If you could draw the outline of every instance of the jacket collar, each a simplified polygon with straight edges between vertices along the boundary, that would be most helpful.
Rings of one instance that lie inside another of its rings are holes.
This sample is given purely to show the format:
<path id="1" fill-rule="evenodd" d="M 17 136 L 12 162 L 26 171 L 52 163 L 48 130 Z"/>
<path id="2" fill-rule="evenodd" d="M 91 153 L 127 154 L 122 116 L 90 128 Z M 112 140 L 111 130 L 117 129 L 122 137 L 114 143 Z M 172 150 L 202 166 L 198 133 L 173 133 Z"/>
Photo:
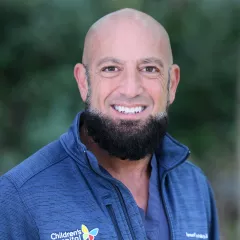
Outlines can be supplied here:
<path id="1" fill-rule="evenodd" d="M 164 137 L 162 144 L 159 147 L 156 152 L 156 157 L 161 167 L 163 167 L 166 171 L 170 170 L 184 162 L 187 158 L 190 152 L 188 148 L 173 138 L 167 133 Z M 86 152 L 90 153 L 90 155 L 94 155 L 88 151 L 85 145 L 81 142 L 79 130 L 81 115 L 84 112 L 79 112 L 75 118 L 73 122 L 68 131 L 59 138 L 63 146 L 70 156 L 74 158 L 77 161 L 81 163 L 86 165 L 87 161 L 90 160 L 90 164 L 97 166 L 97 162 L 96 158 L 92 157 L 87 160 L 85 156 L 82 155 L 86 155 Z"/>
<path id="2" fill-rule="evenodd" d="M 188 147 L 182 144 L 176 140 L 167 133 L 166 133 L 161 146 L 157 149 L 156 154 L 156 156 L 158 160 L 161 167 L 168 171 L 176 167 L 182 163 L 185 162 L 188 157 L 190 153 Z"/>

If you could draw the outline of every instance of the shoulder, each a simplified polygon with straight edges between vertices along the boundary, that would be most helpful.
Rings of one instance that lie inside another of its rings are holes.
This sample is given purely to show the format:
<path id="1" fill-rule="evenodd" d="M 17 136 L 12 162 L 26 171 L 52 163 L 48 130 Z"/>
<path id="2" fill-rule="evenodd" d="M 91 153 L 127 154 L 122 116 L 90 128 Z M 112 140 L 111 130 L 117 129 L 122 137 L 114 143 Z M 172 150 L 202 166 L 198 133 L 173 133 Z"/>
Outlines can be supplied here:
<path id="1" fill-rule="evenodd" d="M 172 172 L 174 172 L 179 175 L 184 177 L 185 178 L 193 178 L 197 181 L 207 181 L 207 177 L 201 168 L 199 167 L 189 160 L 186 161 L 175 168 Z"/>
<path id="2" fill-rule="evenodd" d="M 207 177 L 200 167 L 199 167 L 190 161 L 188 160 L 182 164 L 177 167 L 170 172 L 170 177 L 173 182 L 174 180 L 174 185 L 176 185 L 184 192 L 190 197 L 198 196 L 199 197 L 199 201 L 202 200 L 205 204 L 208 210 L 208 214 L 210 215 L 211 208 L 213 201 L 214 203 L 214 198 L 212 188 L 210 183 Z"/>
<path id="3" fill-rule="evenodd" d="M 200 167 L 196 166 L 195 164 L 188 160 L 186 161 L 175 168 L 169 173 L 169 178 L 173 183 L 173 185 L 179 188 L 184 192 L 188 191 L 187 192 L 188 196 L 195 195 L 199 195 L 204 202 L 208 205 L 212 198 L 213 198 L 212 193 L 211 185 L 207 177 Z"/>
<path id="4" fill-rule="evenodd" d="M 3 179 L 8 179 L 15 187 L 16 189 L 20 188 L 26 183 L 33 178 L 37 177 L 39 174 L 43 172 L 62 161 L 68 156 L 66 152 L 64 150 L 60 142 L 60 141 L 57 140 L 45 146 L 29 157 L 22 162 L 18 165 L 9 171 L 0 178 L 1 182 L 7 182 Z"/>

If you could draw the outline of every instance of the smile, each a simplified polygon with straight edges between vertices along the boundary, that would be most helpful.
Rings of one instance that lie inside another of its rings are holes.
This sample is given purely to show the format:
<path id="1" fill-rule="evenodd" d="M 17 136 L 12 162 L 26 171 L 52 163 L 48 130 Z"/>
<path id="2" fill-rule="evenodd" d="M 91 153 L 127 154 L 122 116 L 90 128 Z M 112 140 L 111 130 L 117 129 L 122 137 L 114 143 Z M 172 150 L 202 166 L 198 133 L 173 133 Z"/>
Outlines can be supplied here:
<path id="1" fill-rule="evenodd" d="M 135 114 L 143 112 L 146 108 L 145 106 L 129 107 L 122 106 L 118 105 L 113 105 L 112 107 L 117 111 L 121 113 L 128 114 Z"/>

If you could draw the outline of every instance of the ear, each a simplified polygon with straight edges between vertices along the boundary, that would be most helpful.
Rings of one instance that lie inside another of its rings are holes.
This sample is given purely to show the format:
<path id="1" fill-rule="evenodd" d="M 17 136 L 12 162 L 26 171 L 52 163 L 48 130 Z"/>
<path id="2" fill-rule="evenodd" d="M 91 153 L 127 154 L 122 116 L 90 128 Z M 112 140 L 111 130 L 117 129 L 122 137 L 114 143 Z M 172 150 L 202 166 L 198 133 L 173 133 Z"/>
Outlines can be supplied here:
<path id="1" fill-rule="evenodd" d="M 170 83 L 169 94 L 169 98 L 170 104 L 172 104 L 175 98 L 176 92 L 180 79 L 180 69 L 178 65 L 174 64 L 173 64 L 170 69 L 169 72 L 170 70 Z"/>
<path id="2" fill-rule="evenodd" d="M 83 64 L 78 63 L 78 64 L 75 65 L 74 70 L 74 76 L 76 80 L 83 102 L 85 102 L 87 97 L 88 89 L 88 83 L 86 74 L 86 70 Z"/>

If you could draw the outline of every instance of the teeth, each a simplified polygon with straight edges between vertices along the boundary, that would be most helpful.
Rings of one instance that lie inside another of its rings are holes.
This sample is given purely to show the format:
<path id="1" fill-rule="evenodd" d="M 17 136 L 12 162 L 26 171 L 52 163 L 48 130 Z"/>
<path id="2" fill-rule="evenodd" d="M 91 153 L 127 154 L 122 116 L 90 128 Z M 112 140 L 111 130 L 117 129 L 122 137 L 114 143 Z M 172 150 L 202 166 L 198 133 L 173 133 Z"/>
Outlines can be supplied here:
<path id="1" fill-rule="evenodd" d="M 114 105 L 114 109 L 118 111 L 119 112 L 127 114 L 134 114 L 142 112 L 144 109 L 144 107 L 142 106 L 130 108 L 122 106 L 116 105 Z"/>

